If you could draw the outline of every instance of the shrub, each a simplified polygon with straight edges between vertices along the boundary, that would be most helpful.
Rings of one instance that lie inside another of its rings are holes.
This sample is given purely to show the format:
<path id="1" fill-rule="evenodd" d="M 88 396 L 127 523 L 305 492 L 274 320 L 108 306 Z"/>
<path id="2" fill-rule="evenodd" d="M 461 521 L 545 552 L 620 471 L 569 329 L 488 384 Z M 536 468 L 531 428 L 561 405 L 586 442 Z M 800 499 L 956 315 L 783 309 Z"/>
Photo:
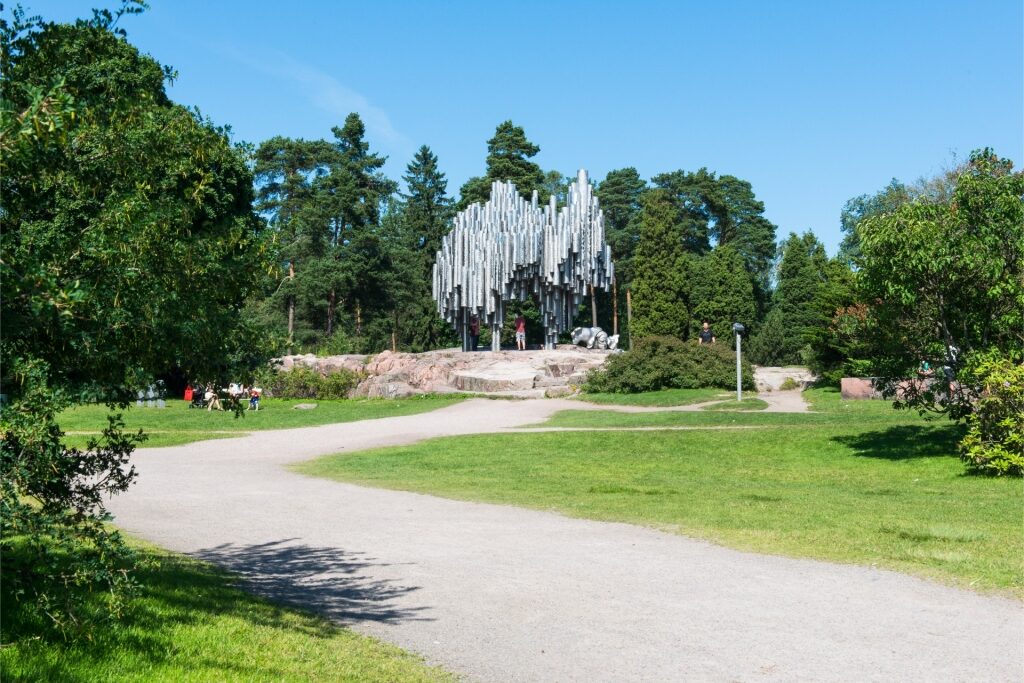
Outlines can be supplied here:
<path id="1" fill-rule="evenodd" d="M 780 390 L 785 391 L 795 390 L 800 388 L 800 384 L 795 380 L 791 377 L 786 377 L 780 386 Z"/>
<path id="2" fill-rule="evenodd" d="M 720 388 L 727 389 L 735 387 L 736 353 L 725 344 L 699 345 L 694 342 L 684 342 L 674 337 L 650 336 L 636 341 L 630 350 L 611 357 L 605 367 L 591 373 L 585 386 L 587 392 L 634 393 L 672 388 Z M 744 358 L 742 365 L 742 386 L 752 391 L 755 387 L 752 366 Z"/>
<path id="3" fill-rule="evenodd" d="M 966 418 L 968 431 L 960 446 L 961 459 L 965 462 L 969 471 L 999 476 L 1024 476 L 1024 364 L 1017 364 L 1006 357 L 983 361 L 978 367 L 976 372 L 983 385 L 982 397 L 978 402 L 974 412 Z"/>
<path id="4" fill-rule="evenodd" d="M 343 368 L 322 376 L 317 370 L 304 366 L 298 365 L 289 370 L 275 370 L 261 378 L 263 387 L 267 396 L 279 398 L 322 399 L 337 399 L 346 398 L 349 392 L 356 387 L 362 378 L 361 374 Z"/>

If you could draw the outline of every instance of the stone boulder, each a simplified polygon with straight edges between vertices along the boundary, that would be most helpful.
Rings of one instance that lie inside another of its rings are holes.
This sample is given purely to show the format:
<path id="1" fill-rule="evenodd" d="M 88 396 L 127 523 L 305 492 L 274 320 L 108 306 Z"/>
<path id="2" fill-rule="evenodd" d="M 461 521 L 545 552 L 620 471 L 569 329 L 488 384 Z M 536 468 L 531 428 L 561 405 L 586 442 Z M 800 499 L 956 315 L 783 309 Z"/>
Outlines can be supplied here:
<path id="1" fill-rule="evenodd" d="M 282 358 L 280 367 L 285 370 L 301 365 L 312 368 L 325 375 L 345 369 L 364 374 L 364 378 L 351 393 L 351 397 L 396 398 L 414 394 L 464 392 L 509 395 L 564 395 L 575 392 L 590 370 L 601 366 L 612 352 L 579 348 L 569 345 L 561 345 L 553 350 L 482 352 L 463 352 L 453 349 L 416 353 L 386 351 L 372 356 L 349 355 L 318 358 L 310 354 Z"/>

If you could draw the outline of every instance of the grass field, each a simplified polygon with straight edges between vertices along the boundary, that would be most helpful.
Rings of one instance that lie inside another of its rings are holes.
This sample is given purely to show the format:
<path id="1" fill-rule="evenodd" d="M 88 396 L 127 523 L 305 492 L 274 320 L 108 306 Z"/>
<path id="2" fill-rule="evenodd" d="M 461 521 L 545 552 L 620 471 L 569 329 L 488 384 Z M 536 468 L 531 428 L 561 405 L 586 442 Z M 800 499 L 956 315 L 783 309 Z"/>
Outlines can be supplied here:
<path id="1" fill-rule="evenodd" d="M 659 391 L 634 394 L 604 393 L 584 393 L 577 399 L 591 403 L 617 405 L 665 407 L 687 405 L 728 398 L 729 394 L 720 389 L 710 388 L 698 389 L 668 389 Z"/>
<path id="2" fill-rule="evenodd" d="M 842 402 L 835 391 L 807 391 L 817 414 L 706 412 L 626 414 L 601 411 L 566 411 L 548 424 L 582 427 L 687 426 L 695 431 L 523 433 L 438 439 L 413 446 L 326 457 L 295 466 L 306 474 L 437 495 L 554 510 L 568 515 L 649 525 L 747 550 L 887 567 L 960 585 L 1024 596 L 1024 538 L 1024 485 L 1020 480 L 967 477 L 955 451 L 960 429 L 945 420 L 927 421 L 915 414 L 894 411 L 886 402 Z"/>
<path id="3" fill-rule="evenodd" d="M 768 403 L 761 399 L 754 397 L 744 398 L 738 402 L 734 399 L 729 399 L 704 407 L 703 410 L 712 411 L 751 411 L 762 410 L 768 407 Z"/>
<path id="4" fill-rule="evenodd" d="M 385 682 L 454 681 L 452 676 L 399 649 L 343 629 L 306 613 L 277 606 L 232 586 L 232 576 L 200 562 L 145 546 L 141 549 L 143 564 L 136 576 L 141 586 L 124 621 L 100 625 L 91 639 L 75 643 L 38 639 L 18 630 L 19 624 L 12 624 L 12 603 L 5 601 L 4 646 L 0 651 L 0 669 L 4 681 L 112 682 L 117 681 L 195 681 L 378 681 Z"/>
<path id="5" fill-rule="evenodd" d="M 292 428 L 414 414 L 437 409 L 461 400 L 463 396 L 447 396 L 427 395 L 404 399 L 320 400 L 264 399 L 259 411 L 248 411 L 237 419 L 232 412 L 189 409 L 185 401 L 170 401 L 165 409 L 131 406 L 123 412 L 128 430 L 143 429 L 149 436 L 143 447 L 173 446 L 201 440 L 234 436 L 260 430 Z M 58 423 L 67 434 L 66 441 L 69 445 L 83 447 L 91 435 L 97 435 L 106 424 L 107 408 L 101 405 L 78 406 L 61 413 Z M 300 410 L 293 407 L 299 403 L 316 404 L 316 409 Z"/>

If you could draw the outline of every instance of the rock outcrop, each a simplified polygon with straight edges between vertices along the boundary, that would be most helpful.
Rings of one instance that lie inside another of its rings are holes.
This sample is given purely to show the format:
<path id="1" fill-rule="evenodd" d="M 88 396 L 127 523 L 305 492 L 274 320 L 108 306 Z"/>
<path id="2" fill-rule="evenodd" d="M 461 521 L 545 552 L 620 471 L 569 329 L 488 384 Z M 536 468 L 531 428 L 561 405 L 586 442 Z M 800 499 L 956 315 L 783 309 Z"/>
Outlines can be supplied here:
<path id="1" fill-rule="evenodd" d="M 395 353 L 387 351 L 374 355 L 348 355 L 317 357 L 311 354 L 285 357 L 281 359 L 281 369 L 287 370 L 297 365 L 307 366 L 325 375 L 344 369 L 359 373 L 365 377 L 353 391 L 351 397 L 398 398 L 416 394 L 465 392 L 524 397 L 561 396 L 571 394 L 584 382 L 589 371 L 602 365 L 612 352 L 563 345 L 551 350 L 481 352 L 462 352 L 454 349 L 419 353 Z"/>

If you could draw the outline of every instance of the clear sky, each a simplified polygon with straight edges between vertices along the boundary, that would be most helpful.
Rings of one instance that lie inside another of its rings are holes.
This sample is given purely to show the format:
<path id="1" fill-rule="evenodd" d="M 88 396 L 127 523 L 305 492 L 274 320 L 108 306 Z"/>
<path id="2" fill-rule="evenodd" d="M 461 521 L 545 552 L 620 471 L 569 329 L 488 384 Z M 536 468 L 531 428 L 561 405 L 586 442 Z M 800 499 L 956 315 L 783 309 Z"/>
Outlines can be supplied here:
<path id="1" fill-rule="evenodd" d="M 833 254 L 840 239 L 839 214 L 847 198 L 881 189 L 893 177 L 906 181 L 938 172 L 975 148 L 989 146 L 1021 167 L 1024 160 L 1024 4 L 1020 0 L 799 2 L 795 1 L 536 2 L 520 0 L 460 2 L 151 0 L 149 12 L 121 19 L 131 41 L 180 74 L 169 92 L 176 101 L 199 108 L 217 123 L 232 125 L 236 139 L 257 143 L 274 135 L 323 138 L 353 110 L 366 121 L 371 149 L 390 157 L 384 172 L 398 180 L 419 144 L 434 149 L 454 196 L 466 178 L 483 173 L 487 142 L 499 122 L 511 118 L 542 151 L 534 158 L 545 169 L 571 174 L 583 166 L 599 181 L 609 170 L 634 165 L 645 179 L 663 171 L 705 168 L 749 180 L 782 238 L 790 231 L 814 230 Z M 114 0 L 21 0 L 29 11 L 57 21 L 88 15 L 92 6 L 114 6 Z"/>

